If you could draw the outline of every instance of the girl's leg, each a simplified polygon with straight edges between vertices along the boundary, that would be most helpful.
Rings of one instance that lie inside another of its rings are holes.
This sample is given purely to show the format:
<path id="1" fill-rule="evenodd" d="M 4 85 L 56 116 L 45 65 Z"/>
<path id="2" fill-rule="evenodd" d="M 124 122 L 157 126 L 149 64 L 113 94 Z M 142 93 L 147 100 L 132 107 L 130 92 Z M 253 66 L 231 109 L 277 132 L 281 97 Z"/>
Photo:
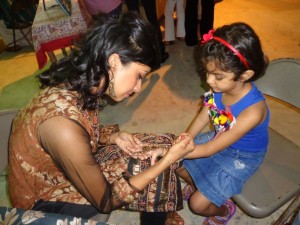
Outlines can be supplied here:
<path id="1" fill-rule="evenodd" d="M 214 216 L 225 216 L 227 212 L 226 207 L 220 206 L 222 207 L 219 207 L 214 204 L 200 192 L 197 189 L 191 196 L 189 200 L 189 206 L 193 213 L 195 213 L 195 214 L 207 217 Z"/>
<path id="2" fill-rule="evenodd" d="M 176 169 L 176 174 L 181 178 L 195 190 L 196 189 L 193 181 L 187 170 L 186 170 L 184 166 L 179 167 L 181 168 Z"/>
<path id="3" fill-rule="evenodd" d="M 189 207 L 192 212 L 198 215 L 200 215 L 206 217 L 205 221 L 204 221 L 203 225 L 218 224 L 222 225 L 227 224 L 227 223 L 231 218 L 234 214 L 236 209 L 234 203 L 228 201 L 219 207 L 211 202 L 210 200 L 205 197 L 202 193 L 197 190 L 192 195 L 189 200 Z"/>
<path id="4" fill-rule="evenodd" d="M 196 214 L 202 216 L 207 217 L 209 218 L 205 220 L 204 225 L 209 225 L 208 220 L 207 222 L 208 219 L 212 221 L 216 224 L 224 224 L 224 222 L 220 222 L 220 216 L 222 221 L 225 221 L 231 218 L 231 217 L 235 211 L 235 209 L 234 208 L 234 212 L 230 211 L 228 207 L 224 204 L 220 207 L 214 204 L 200 192 L 197 190 L 191 177 L 186 169 L 182 166 L 175 171 L 178 175 L 178 176 L 185 180 L 192 188 L 194 190 L 196 190 L 191 195 L 188 200 L 189 207 L 192 212 Z"/>

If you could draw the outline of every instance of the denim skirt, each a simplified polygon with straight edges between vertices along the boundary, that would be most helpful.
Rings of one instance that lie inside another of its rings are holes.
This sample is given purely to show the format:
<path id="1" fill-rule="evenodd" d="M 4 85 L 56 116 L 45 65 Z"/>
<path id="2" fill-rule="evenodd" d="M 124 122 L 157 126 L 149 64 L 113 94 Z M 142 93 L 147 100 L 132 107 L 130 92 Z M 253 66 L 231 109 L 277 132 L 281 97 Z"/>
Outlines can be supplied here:
<path id="1" fill-rule="evenodd" d="M 234 195 L 241 193 L 244 184 L 257 170 L 262 163 L 267 149 L 261 149 L 261 151 L 255 152 L 247 152 L 237 149 L 227 148 L 209 157 L 193 159 L 187 159 L 183 161 L 183 164 L 193 180 L 199 192 L 200 192 L 213 203 L 219 207 L 228 199 Z M 211 140 L 214 136 L 214 132 L 209 132 L 205 133 L 200 133 L 194 140 L 195 144 L 203 144 Z"/>

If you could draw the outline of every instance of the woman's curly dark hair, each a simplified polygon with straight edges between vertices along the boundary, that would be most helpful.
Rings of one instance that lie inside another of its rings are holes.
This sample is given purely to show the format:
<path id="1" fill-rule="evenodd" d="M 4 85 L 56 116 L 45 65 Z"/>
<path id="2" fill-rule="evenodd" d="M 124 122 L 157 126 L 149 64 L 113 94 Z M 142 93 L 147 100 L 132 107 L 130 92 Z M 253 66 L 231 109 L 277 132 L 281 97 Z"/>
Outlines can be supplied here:
<path id="1" fill-rule="evenodd" d="M 154 29 L 151 24 L 144 20 L 139 14 L 132 12 L 124 13 L 120 20 L 111 18 L 104 14 L 99 15 L 93 26 L 85 36 L 75 43 L 75 47 L 69 56 L 62 59 L 55 63 L 47 70 L 38 76 L 42 88 L 51 87 L 58 87 L 62 86 L 70 90 L 80 92 L 83 102 L 83 108 L 90 109 L 102 108 L 106 105 L 98 99 L 104 100 L 104 95 L 109 83 L 109 67 L 108 58 L 114 53 L 118 54 L 123 65 L 133 62 L 141 63 L 148 66 L 153 70 L 157 69 L 160 65 L 159 55 L 159 45 L 158 38 Z M 91 94 L 92 87 L 98 87 L 103 77 L 105 81 L 101 91 L 95 95 Z"/>

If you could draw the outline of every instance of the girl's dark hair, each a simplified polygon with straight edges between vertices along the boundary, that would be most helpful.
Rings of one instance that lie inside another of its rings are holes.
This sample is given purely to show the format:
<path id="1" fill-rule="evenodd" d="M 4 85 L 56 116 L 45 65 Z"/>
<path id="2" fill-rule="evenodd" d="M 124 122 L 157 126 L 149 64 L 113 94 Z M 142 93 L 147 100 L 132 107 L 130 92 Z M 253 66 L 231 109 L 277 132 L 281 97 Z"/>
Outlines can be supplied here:
<path id="1" fill-rule="evenodd" d="M 74 91 L 80 92 L 83 102 L 83 107 L 88 109 L 103 108 L 106 101 L 98 101 L 105 99 L 104 95 L 109 83 L 109 67 L 108 58 L 114 53 L 118 54 L 123 65 L 133 62 L 141 63 L 148 66 L 153 70 L 157 69 L 160 65 L 159 52 L 159 44 L 157 36 L 154 29 L 151 24 L 144 20 L 139 14 L 133 12 L 129 12 L 122 15 L 120 19 L 115 19 L 103 14 L 98 17 L 90 31 L 79 41 L 75 43 L 75 47 L 70 56 L 62 59 L 55 63 L 46 71 L 37 76 L 41 84 L 41 88 L 57 86 L 62 86 Z M 102 78 L 104 78 L 104 84 L 102 90 L 96 95 L 91 94 L 91 87 L 98 87 Z"/>
<path id="2" fill-rule="evenodd" d="M 257 80 L 265 74 L 266 69 L 268 65 L 268 61 L 263 52 L 259 38 L 251 27 L 244 23 L 240 22 L 238 23 L 234 23 L 230 25 L 226 25 L 219 28 L 215 31 L 213 36 L 218 37 L 226 41 L 232 46 L 245 58 L 249 65 L 249 69 L 254 71 L 254 75 L 248 80 L 245 82 L 251 82 Z M 201 67 L 205 70 L 206 66 L 209 61 L 213 61 L 215 63 L 216 67 L 223 71 L 232 72 L 236 75 L 234 80 L 238 80 L 240 77 L 247 69 L 245 65 L 235 53 L 225 45 L 217 40 L 211 39 L 211 40 L 203 44 L 200 49 L 201 63 Z"/>

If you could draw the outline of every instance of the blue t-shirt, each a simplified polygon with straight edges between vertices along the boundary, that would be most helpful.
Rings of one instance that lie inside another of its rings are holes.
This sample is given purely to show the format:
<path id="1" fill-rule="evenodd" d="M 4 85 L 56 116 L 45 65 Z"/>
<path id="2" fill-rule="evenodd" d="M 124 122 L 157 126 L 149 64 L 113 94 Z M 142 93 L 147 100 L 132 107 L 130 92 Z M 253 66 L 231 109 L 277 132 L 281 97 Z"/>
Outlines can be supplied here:
<path id="1" fill-rule="evenodd" d="M 270 113 L 268 109 L 268 114 L 265 120 L 260 124 L 255 127 L 240 139 L 236 142 L 230 146 L 230 147 L 244 151 L 248 151 L 255 152 L 259 151 L 266 150 L 268 145 L 268 126 L 270 117 Z M 257 88 L 253 82 L 252 85 L 252 89 L 240 100 L 236 103 L 230 106 L 231 112 L 236 119 L 242 111 L 248 107 L 258 102 L 265 100 L 263 95 Z M 222 93 L 214 93 L 214 100 L 218 110 L 225 110 L 225 106 L 222 103 Z"/>

